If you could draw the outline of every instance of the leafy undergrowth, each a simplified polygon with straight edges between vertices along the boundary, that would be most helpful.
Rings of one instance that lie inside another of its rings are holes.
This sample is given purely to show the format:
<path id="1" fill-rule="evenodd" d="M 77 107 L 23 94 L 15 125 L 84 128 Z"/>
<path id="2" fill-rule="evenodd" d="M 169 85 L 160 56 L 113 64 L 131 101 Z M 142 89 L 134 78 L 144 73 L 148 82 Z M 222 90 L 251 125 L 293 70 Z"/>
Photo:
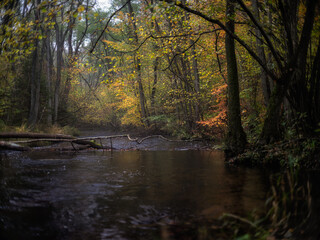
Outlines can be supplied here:
<path id="1" fill-rule="evenodd" d="M 293 140 L 277 142 L 272 144 L 264 145 L 252 145 L 247 148 L 245 152 L 233 158 L 227 159 L 227 163 L 233 165 L 256 166 L 266 166 L 274 168 L 295 168 L 316 169 L 320 169 L 320 138 L 302 138 Z"/>

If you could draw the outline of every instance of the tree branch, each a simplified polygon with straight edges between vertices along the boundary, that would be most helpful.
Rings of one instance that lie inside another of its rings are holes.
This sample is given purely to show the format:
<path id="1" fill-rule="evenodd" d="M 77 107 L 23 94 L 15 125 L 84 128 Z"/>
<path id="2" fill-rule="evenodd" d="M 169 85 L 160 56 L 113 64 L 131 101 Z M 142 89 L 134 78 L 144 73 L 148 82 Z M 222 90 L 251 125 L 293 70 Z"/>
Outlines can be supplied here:
<path id="1" fill-rule="evenodd" d="M 242 0 L 236 0 L 247 14 L 252 22 L 255 24 L 265 39 L 270 50 L 272 54 L 275 59 L 280 70 L 283 68 L 280 60 L 279 55 L 275 49 L 269 37 L 259 22 L 252 13 L 247 7 Z"/>
<path id="2" fill-rule="evenodd" d="M 108 20 L 105 26 L 105 27 L 101 33 L 98 38 L 89 52 L 92 53 L 94 50 L 97 44 L 100 40 L 106 30 L 107 29 L 110 22 L 113 17 L 127 5 L 131 0 L 127 0 L 127 2 L 121 7 L 112 14 Z"/>
<path id="3" fill-rule="evenodd" d="M 279 78 L 270 70 L 250 47 L 237 35 L 233 33 L 219 20 L 210 18 L 210 17 L 196 10 L 190 8 L 179 1 L 175 2 L 172 0 L 161 0 L 159 1 L 164 1 L 168 3 L 173 4 L 188 12 L 200 17 L 212 23 L 217 25 L 226 32 L 233 38 L 248 51 L 248 52 L 259 64 L 273 80 L 278 81 L 279 81 Z"/>
<path id="4" fill-rule="evenodd" d="M 171 66 L 173 62 L 176 57 L 185 53 L 186 52 L 193 46 L 197 43 L 200 38 L 200 36 L 194 41 L 193 42 L 193 43 L 189 45 L 186 49 L 181 52 L 174 54 L 174 55 L 171 59 L 168 66 L 166 68 L 162 69 L 162 71 L 166 71 Z"/>
<path id="5" fill-rule="evenodd" d="M 153 39 L 157 39 L 174 38 L 185 37 L 189 37 L 191 34 L 187 33 L 189 34 L 172 35 L 159 36 L 155 36 L 151 34 L 144 39 L 142 41 L 135 49 L 126 51 L 121 51 L 114 48 L 112 49 L 115 50 L 116 52 L 123 53 L 132 53 L 138 51 L 146 42 L 148 40 L 151 38 Z M 206 31 L 197 33 L 193 33 L 192 35 L 196 36 L 200 36 L 204 34 L 207 34 L 212 33 L 218 30 L 222 30 L 220 29 L 215 29 L 211 31 Z"/>

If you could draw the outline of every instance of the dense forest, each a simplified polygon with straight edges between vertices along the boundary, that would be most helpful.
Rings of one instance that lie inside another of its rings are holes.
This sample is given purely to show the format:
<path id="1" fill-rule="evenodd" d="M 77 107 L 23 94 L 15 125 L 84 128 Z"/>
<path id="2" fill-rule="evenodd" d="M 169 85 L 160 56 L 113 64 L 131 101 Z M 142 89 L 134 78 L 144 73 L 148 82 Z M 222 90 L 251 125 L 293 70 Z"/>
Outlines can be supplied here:
<path id="1" fill-rule="evenodd" d="M 0 239 L 7 239 L 234 239 L 320 239 L 319 227 L 320 197 L 319 187 L 320 149 L 320 0 L 73 0 L 0 0 Z M 250 210 L 250 216 L 239 216 Z M 242 164 L 251 168 L 237 167 Z"/>
<path id="2" fill-rule="evenodd" d="M 18 126 L 34 130 L 40 126 L 78 126 L 86 124 L 118 129 L 125 127 L 132 127 L 164 132 L 180 138 L 196 138 L 225 139 L 227 148 L 233 153 L 241 153 L 248 143 L 272 143 L 284 139 L 316 137 L 320 130 L 320 5 L 317 0 L 279 0 L 275 1 L 261 0 L 192 0 L 188 1 L 156 0 L 110 1 L 110 7 L 103 9 L 93 0 L 73 0 L 69 1 L 47 0 L 5 0 L 0 3 L 1 32 L 0 37 L 0 129 L 5 130 L 10 126 Z"/>

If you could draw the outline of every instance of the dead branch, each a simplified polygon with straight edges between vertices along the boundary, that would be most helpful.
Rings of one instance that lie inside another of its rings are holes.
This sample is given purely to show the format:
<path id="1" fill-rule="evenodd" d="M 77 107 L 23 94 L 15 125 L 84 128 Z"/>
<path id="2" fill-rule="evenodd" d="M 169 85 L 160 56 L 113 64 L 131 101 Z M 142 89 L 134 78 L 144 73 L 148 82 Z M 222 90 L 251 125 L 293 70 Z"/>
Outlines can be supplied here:
<path id="1" fill-rule="evenodd" d="M 0 142 L 0 149 L 9 150 L 22 151 L 26 151 L 31 150 L 31 148 L 22 146 L 19 145 L 11 142 L 1 141 Z"/>
<path id="2" fill-rule="evenodd" d="M 129 134 L 116 135 L 106 136 L 88 137 L 76 138 L 70 135 L 52 134 L 26 133 L 0 133 L 0 138 L 15 138 L 19 139 L 24 138 L 28 138 L 27 140 L 5 141 L 0 141 L 0 147 L 1 149 L 22 151 L 35 150 L 39 151 L 44 150 L 60 150 L 68 150 L 68 151 L 72 150 L 76 151 L 86 149 L 88 148 L 113 150 L 112 143 L 111 139 L 116 138 L 126 138 L 130 141 L 140 144 L 146 140 L 152 138 L 159 138 L 166 141 L 173 142 L 182 142 L 193 141 L 191 140 L 172 140 L 165 137 L 161 135 L 153 135 L 145 137 L 141 139 L 136 138 L 132 138 Z M 39 142 L 44 142 L 59 143 L 66 142 L 71 144 L 72 148 L 58 147 L 49 146 L 43 147 L 38 147 L 34 148 L 21 146 L 20 144 L 25 144 L 36 143 Z M 102 141 L 104 139 L 110 139 L 111 143 L 111 146 L 103 146 Z M 84 146 L 77 148 L 73 145 L 74 143 L 80 145 Z M 100 140 L 101 145 L 96 143 L 95 144 L 94 140 Z"/>

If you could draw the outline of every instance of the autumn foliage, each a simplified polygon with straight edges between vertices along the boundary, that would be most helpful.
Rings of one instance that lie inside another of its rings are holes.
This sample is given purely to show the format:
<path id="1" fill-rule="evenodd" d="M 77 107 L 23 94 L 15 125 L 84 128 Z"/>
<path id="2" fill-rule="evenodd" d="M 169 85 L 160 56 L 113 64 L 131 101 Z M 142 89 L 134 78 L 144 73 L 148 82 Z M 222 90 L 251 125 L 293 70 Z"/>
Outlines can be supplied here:
<path id="1" fill-rule="evenodd" d="M 227 119 L 227 72 L 225 46 L 225 0 L 181 1 L 158 1 L 130 2 L 112 1 L 109 9 L 100 9 L 94 1 L 79 1 L 66 2 L 55 1 L 38 1 L 35 5 L 27 0 L 25 6 L 18 1 L 1 1 L 1 17 L 0 96 L 0 116 L 2 124 L 16 124 L 29 123 L 32 114 L 37 124 L 81 124 L 86 123 L 119 128 L 123 126 L 140 127 L 163 131 L 183 137 L 203 135 L 214 137 L 221 137 L 226 133 Z M 261 131 L 261 126 L 267 114 L 268 100 L 277 81 L 271 77 L 280 76 L 288 64 L 284 59 L 291 52 L 287 49 L 291 46 L 285 33 L 286 29 L 280 7 L 271 1 L 244 1 L 236 0 L 235 34 L 241 41 L 236 40 L 236 51 L 240 91 L 241 113 L 242 121 L 246 131 Z M 319 15 L 316 10 L 306 62 L 307 66 L 306 74 L 311 80 L 306 84 L 300 83 L 305 95 L 311 94 L 309 86 L 318 86 L 318 71 L 313 66 L 318 64 Z M 302 104 L 295 102 L 294 95 L 300 94 L 289 89 L 288 101 L 281 104 L 281 113 L 292 111 L 292 117 L 296 117 L 294 108 L 303 110 Z M 297 39 L 301 34 L 307 7 L 306 2 L 300 2 L 297 6 L 297 19 L 295 32 Z M 259 55 L 259 49 L 264 53 L 265 69 L 262 68 L 256 57 L 248 49 Z M 265 35 L 260 37 L 249 10 L 256 17 Z M 266 85 L 261 83 L 267 68 L 272 74 L 268 73 Z M 314 92 L 310 101 L 316 101 L 318 92 Z M 306 114 L 312 114 L 316 109 L 309 109 Z M 318 118 L 312 117 L 314 126 Z M 258 38 L 264 40 L 257 46 Z M 284 65 L 281 69 L 277 61 Z"/>

